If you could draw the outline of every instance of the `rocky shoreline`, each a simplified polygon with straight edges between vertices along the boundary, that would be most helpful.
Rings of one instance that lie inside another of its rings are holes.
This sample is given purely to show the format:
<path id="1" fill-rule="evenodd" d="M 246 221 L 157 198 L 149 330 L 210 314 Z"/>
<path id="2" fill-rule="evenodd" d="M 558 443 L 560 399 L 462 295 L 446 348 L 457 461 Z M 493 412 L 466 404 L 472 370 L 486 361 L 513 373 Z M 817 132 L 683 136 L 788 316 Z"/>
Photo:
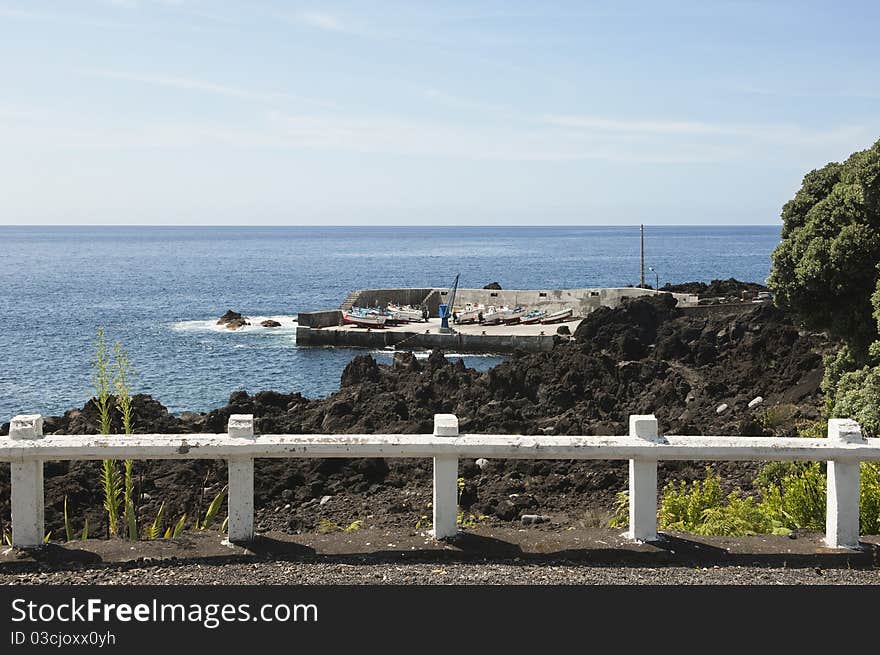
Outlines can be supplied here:
<path id="1" fill-rule="evenodd" d="M 462 433 L 567 434 L 623 434 L 629 413 L 655 413 L 663 433 L 768 435 L 793 433 L 798 422 L 819 417 L 822 356 L 835 346 L 823 335 L 804 332 L 770 303 L 745 303 L 687 311 L 677 308 L 670 296 L 632 299 L 616 309 L 601 309 L 589 315 L 576 331 L 573 342 L 560 342 L 549 353 L 517 354 L 483 374 L 436 352 L 422 362 L 406 352 L 396 355 L 391 366 L 380 365 L 369 355 L 358 356 L 343 370 L 339 392 L 315 401 L 298 394 L 269 391 L 232 393 L 227 405 L 207 413 L 170 414 L 155 398 L 135 396 L 135 432 L 223 432 L 230 413 L 254 413 L 257 431 L 283 433 L 431 432 L 434 413 L 456 413 Z M 342 527 L 356 521 L 387 527 L 414 527 L 430 514 L 431 474 L 429 461 L 335 460 L 259 460 L 255 483 L 258 529 L 305 533 L 330 524 Z M 523 515 L 549 516 L 548 527 L 602 525 L 612 510 L 615 494 L 626 487 L 626 466 L 624 462 L 494 461 L 461 461 L 462 509 L 477 522 L 520 522 Z M 151 520 L 163 501 L 168 515 L 201 513 L 226 480 L 224 461 L 157 461 L 136 463 L 141 522 Z M 47 462 L 45 470 L 47 528 L 61 533 L 64 496 L 77 525 L 87 516 L 95 537 L 105 531 L 97 474 L 99 462 Z M 46 433 L 81 434 L 97 432 L 97 409 L 91 401 L 81 408 L 45 420 Z M 716 466 L 728 487 L 750 488 L 756 464 L 723 463 Z M 661 465 L 661 480 L 701 477 L 703 464 L 684 462 Z M 9 517 L 8 464 L 0 469 L 0 517 Z M 727 283 L 723 292 L 735 297 L 742 289 Z M 120 418 L 114 415 L 114 430 L 121 431 Z"/>

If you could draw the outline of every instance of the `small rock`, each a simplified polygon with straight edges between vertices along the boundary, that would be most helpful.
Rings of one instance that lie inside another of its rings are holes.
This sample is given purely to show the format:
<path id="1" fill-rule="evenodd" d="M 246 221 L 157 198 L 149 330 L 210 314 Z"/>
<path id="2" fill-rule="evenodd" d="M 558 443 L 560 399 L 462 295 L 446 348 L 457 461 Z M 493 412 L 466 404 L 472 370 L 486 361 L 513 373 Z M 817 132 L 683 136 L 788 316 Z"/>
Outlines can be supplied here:
<path id="1" fill-rule="evenodd" d="M 232 321 L 239 320 L 243 319 L 243 315 L 230 309 L 218 319 L 217 324 L 220 325 L 227 324 Z"/>
<path id="2" fill-rule="evenodd" d="M 281 323 L 275 320 L 268 319 L 261 322 L 260 326 L 267 328 L 274 328 L 281 327 Z"/>
<path id="3" fill-rule="evenodd" d="M 326 496 L 322 496 L 319 502 L 319 505 L 323 505 L 330 501 L 332 497 L 331 495 L 324 495 Z"/>
<path id="4" fill-rule="evenodd" d="M 728 408 L 728 404 L 724 403 L 723 403 L 716 407 L 716 414 L 720 415 L 721 414 L 725 412 Z"/>
<path id="5" fill-rule="evenodd" d="M 522 525 L 533 525 L 550 522 L 551 517 L 546 515 L 528 514 L 524 514 L 521 518 Z"/>
<path id="6" fill-rule="evenodd" d="M 489 464 L 488 460 L 484 458 L 480 458 L 475 461 L 475 465 L 481 469 L 481 470 L 485 470 Z"/>
<path id="7" fill-rule="evenodd" d="M 748 408 L 753 408 L 763 403 L 763 397 L 759 396 L 758 396 L 751 400 L 748 404 Z"/>

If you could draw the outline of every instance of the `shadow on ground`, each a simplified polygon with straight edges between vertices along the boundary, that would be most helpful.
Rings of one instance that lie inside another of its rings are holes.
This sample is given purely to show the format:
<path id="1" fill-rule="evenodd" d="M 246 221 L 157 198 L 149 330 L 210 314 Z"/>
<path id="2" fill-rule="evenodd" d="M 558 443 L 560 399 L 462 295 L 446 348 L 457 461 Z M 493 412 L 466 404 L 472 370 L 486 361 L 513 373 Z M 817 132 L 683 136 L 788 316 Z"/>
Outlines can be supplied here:
<path id="1" fill-rule="evenodd" d="M 632 543 L 613 530 L 594 528 L 571 530 L 553 530 L 477 527 L 447 541 L 435 541 L 426 531 L 366 529 L 352 532 L 292 535 L 279 533 L 262 534 L 246 545 L 223 544 L 224 535 L 213 531 L 191 532 L 178 539 L 131 542 L 120 540 L 92 540 L 55 544 L 25 551 L 7 547 L 0 552 L 0 574 L 47 570 L 77 570 L 93 568 L 131 568 L 187 564 L 220 565 L 253 561 L 291 561 L 322 563 L 366 564 L 447 563 L 497 563 L 531 565 L 568 565 L 634 567 L 695 566 L 751 566 L 805 568 L 875 568 L 880 566 L 880 537 L 864 537 L 859 550 L 832 549 L 825 547 L 820 534 L 801 533 L 792 537 L 769 535 L 737 538 L 696 536 L 678 533 L 662 534 L 656 543 Z"/>

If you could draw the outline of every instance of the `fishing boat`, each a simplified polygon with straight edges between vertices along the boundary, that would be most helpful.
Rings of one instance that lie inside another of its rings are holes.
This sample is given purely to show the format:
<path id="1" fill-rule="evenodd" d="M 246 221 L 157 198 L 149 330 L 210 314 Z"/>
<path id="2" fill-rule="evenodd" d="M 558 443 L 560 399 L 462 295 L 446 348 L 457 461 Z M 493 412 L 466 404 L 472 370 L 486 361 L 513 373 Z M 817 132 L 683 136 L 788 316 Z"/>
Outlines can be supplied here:
<path id="1" fill-rule="evenodd" d="M 481 315 L 486 308 L 482 305 L 473 305 L 468 303 L 463 310 L 458 311 L 455 315 L 456 316 L 455 323 L 460 324 L 467 324 L 478 323 Z"/>
<path id="2" fill-rule="evenodd" d="M 360 327 L 375 328 L 384 328 L 385 324 L 387 320 L 387 316 L 376 311 L 357 307 L 353 307 L 352 309 L 343 313 L 343 323 L 350 324 Z"/>
<path id="3" fill-rule="evenodd" d="M 542 324 L 549 324 L 561 322 L 571 319 L 573 312 L 572 308 L 567 308 L 549 314 L 540 320 Z"/>
<path id="4" fill-rule="evenodd" d="M 520 319 L 520 324 L 533 324 L 538 323 L 547 315 L 547 311 L 543 309 L 536 309 L 526 312 Z"/>
<path id="5" fill-rule="evenodd" d="M 512 325 L 520 322 L 521 318 L 526 314 L 528 308 L 522 307 L 517 307 L 504 313 L 500 320 L 505 324 Z"/>
<path id="6" fill-rule="evenodd" d="M 482 324 L 485 325 L 496 325 L 501 323 L 505 314 L 509 311 L 507 307 L 503 307 L 497 308 L 491 305 L 484 314 Z"/>
<path id="7" fill-rule="evenodd" d="M 421 310 L 412 307 L 408 305 L 404 306 L 401 306 L 389 303 L 386 308 L 387 313 L 399 322 L 419 322 L 423 321 L 423 314 Z"/>

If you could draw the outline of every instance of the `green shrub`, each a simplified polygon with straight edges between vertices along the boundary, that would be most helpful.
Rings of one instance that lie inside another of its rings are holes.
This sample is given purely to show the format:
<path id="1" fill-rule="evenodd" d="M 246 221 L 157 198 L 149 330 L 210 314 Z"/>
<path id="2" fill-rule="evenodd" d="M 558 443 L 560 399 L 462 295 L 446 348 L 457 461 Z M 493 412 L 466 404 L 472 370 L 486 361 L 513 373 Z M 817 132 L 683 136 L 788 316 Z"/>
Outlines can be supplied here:
<path id="1" fill-rule="evenodd" d="M 720 477 L 713 473 L 712 468 L 706 468 L 706 477 L 703 481 L 695 480 L 689 485 L 684 481 L 680 481 L 677 486 L 674 481 L 669 483 L 663 488 L 658 515 L 658 524 L 663 529 L 697 532 L 703 521 L 703 515 L 706 510 L 719 507 L 723 504 L 724 498 L 720 482 Z"/>
<path id="2" fill-rule="evenodd" d="M 773 430 L 788 424 L 796 414 L 799 408 L 792 404 L 783 404 L 768 407 L 759 412 L 757 419 L 759 424 L 766 430 Z"/>
<path id="3" fill-rule="evenodd" d="M 758 497 L 744 495 L 738 490 L 724 496 L 721 487 L 721 479 L 711 468 L 707 468 L 705 478 L 688 484 L 684 481 L 669 482 L 662 491 L 658 513 L 658 527 L 663 530 L 675 530 L 702 535 L 741 536 L 756 534 L 785 534 L 797 528 L 822 533 L 825 529 L 827 477 L 822 463 L 794 463 L 774 462 L 763 466 L 755 480 Z M 861 469 L 860 506 L 860 534 L 880 534 L 880 463 L 863 463 Z M 614 515 L 608 527 L 621 528 L 628 526 L 628 493 L 622 492 L 617 495 Z"/>
<path id="4" fill-rule="evenodd" d="M 762 496 L 761 509 L 767 519 L 777 525 L 790 529 L 804 529 L 821 532 L 825 530 L 826 478 L 820 463 L 812 463 L 797 465 L 788 473 L 780 477 L 778 481 L 759 487 Z"/>
<path id="5" fill-rule="evenodd" d="M 857 370 L 841 374 L 833 391 L 833 395 L 829 396 L 830 402 L 829 413 L 830 417 L 844 417 L 853 419 L 859 423 L 866 436 L 880 436 L 880 366 L 865 366 Z"/>
<path id="6" fill-rule="evenodd" d="M 860 505 L 860 533 L 873 535 L 880 534 L 880 462 L 863 462 L 861 468 Z"/>

